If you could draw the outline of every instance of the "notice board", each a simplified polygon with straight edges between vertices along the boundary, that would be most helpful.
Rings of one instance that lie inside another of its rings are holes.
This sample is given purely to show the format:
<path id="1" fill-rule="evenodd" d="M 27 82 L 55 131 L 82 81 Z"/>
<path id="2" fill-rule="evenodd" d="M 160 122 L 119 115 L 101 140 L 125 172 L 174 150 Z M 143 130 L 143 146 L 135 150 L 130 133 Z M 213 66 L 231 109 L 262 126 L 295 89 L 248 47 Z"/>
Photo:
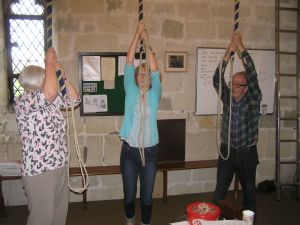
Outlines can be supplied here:
<path id="1" fill-rule="evenodd" d="M 198 47 L 196 53 L 197 57 L 196 68 L 196 115 L 212 115 L 217 114 L 218 96 L 216 91 L 213 86 L 213 76 L 218 65 L 224 55 L 226 49 L 222 48 L 202 48 Z M 276 77 L 275 70 L 275 50 L 259 50 L 247 50 L 253 59 L 258 75 L 258 81 L 262 92 L 261 111 L 262 114 L 268 113 L 269 114 L 273 113 L 274 109 L 275 81 Z M 244 71 L 243 64 L 235 53 L 234 59 L 235 57 L 233 68 L 233 74 L 240 71 Z M 230 63 L 228 63 L 225 73 L 225 80 L 229 82 L 230 76 Z"/>
<path id="2" fill-rule="evenodd" d="M 124 68 L 126 61 L 126 52 L 79 52 L 79 70 L 80 92 L 82 102 L 80 108 L 80 116 L 99 116 L 120 115 L 124 114 L 125 97 L 124 84 Z"/>

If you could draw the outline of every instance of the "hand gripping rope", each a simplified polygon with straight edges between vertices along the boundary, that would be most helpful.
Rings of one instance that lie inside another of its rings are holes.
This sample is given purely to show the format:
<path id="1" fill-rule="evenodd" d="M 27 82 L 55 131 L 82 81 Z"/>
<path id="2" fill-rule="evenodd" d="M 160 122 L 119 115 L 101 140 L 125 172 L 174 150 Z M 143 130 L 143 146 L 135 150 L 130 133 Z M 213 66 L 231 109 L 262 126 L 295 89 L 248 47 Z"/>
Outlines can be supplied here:
<path id="1" fill-rule="evenodd" d="M 230 107 L 228 126 L 227 141 L 228 152 L 226 157 L 222 155 L 222 154 L 219 147 L 220 145 L 218 137 L 217 138 L 217 146 L 219 153 L 220 157 L 224 160 L 226 160 L 229 158 L 230 154 L 231 133 L 231 126 L 232 106 L 232 84 L 233 68 L 234 56 L 234 52 L 231 52 L 230 63 L 230 103 L 229 107 Z M 225 68 L 223 68 L 223 63 L 224 59 L 222 58 L 219 64 L 219 83 L 218 96 L 219 96 L 217 112 L 218 116 L 217 117 L 217 129 L 219 128 L 220 122 L 220 108 L 221 102 L 222 84 L 222 80 L 221 78 L 223 73 L 225 73 Z M 234 31 L 238 31 L 239 27 L 239 14 L 240 2 L 239 0 L 235 0 L 234 11 Z M 218 131 L 217 134 L 218 136 Z"/>
<path id="2" fill-rule="evenodd" d="M 145 162 L 144 143 L 144 138 L 145 134 L 144 130 L 145 124 L 146 118 L 145 120 L 146 108 L 146 104 L 147 106 L 146 99 L 146 91 L 148 90 L 142 90 L 140 94 L 140 105 L 139 109 L 140 113 L 140 127 L 139 131 L 138 138 L 139 151 L 143 167 L 144 165 L 145 167 Z M 142 39 L 140 43 L 139 62 L 139 74 L 141 74 L 142 70 L 143 59 L 145 59 L 145 68 L 146 72 L 145 85 L 147 88 L 147 85 L 149 74 L 148 53 L 149 45 L 145 42 Z M 143 0 L 139 0 L 139 7 L 138 5 L 139 13 L 139 21 L 143 21 Z M 142 101 L 142 96 L 144 96 L 144 101 Z M 148 40 L 148 37 L 146 37 L 146 40 Z"/>
<path id="3" fill-rule="evenodd" d="M 74 116 L 74 104 L 69 104 L 71 105 L 67 107 L 66 111 L 67 119 L 66 118 L 67 126 L 67 134 L 68 156 L 68 178 L 69 186 L 70 190 L 77 193 L 81 193 L 87 190 L 89 179 L 85 164 L 82 160 L 79 144 L 78 139 Z M 80 168 L 83 184 L 83 186 L 78 188 L 71 187 L 70 182 L 70 173 L 69 175 L 70 167 L 70 157 L 71 159 L 70 151 L 71 153 L 70 144 L 70 137 L 69 132 L 70 128 L 69 123 L 69 109 L 71 109 L 73 128 L 74 141 L 75 145 L 76 152 L 79 162 Z M 47 20 L 47 48 L 53 47 L 52 46 L 52 8 L 53 4 L 52 0 L 46 0 Z M 59 69 L 56 73 L 61 93 L 64 99 L 68 98 L 71 102 L 75 103 L 75 101 L 71 99 L 67 92 L 67 87 L 65 83 L 69 81 L 65 81 L 60 70 Z"/>

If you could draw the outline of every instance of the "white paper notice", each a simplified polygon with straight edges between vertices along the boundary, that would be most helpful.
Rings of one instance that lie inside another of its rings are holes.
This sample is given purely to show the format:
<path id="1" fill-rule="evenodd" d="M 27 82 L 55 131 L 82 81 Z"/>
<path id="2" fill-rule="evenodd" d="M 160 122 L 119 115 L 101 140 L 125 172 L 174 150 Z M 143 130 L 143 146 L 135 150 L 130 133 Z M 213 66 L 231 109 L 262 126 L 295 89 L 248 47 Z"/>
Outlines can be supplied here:
<path id="1" fill-rule="evenodd" d="M 126 56 L 119 56 L 118 59 L 118 76 L 124 75 L 124 71 L 126 62 Z"/>
<path id="2" fill-rule="evenodd" d="M 115 89 L 115 71 L 116 73 L 115 66 L 115 58 L 113 57 L 102 57 L 101 62 L 101 70 L 102 74 L 101 75 L 104 82 L 104 89 Z"/>
<path id="3" fill-rule="evenodd" d="M 209 221 L 201 220 L 201 225 L 247 225 L 247 223 L 243 221 L 239 220 L 225 220 L 213 221 Z"/>
<path id="4" fill-rule="evenodd" d="M 83 77 L 83 81 L 99 81 L 101 80 L 100 63 L 100 56 L 83 56 L 82 60 L 83 66 L 82 73 Z"/>
<path id="5" fill-rule="evenodd" d="M 102 80 L 105 81 L 114 81 L 115 79 L 115 58 L 113 57 L 102 57 L 101 60 L 101 66 Z"/>
<path id="6" fill-rule="evenodd" d="M 181 221 L 183 222 L 170 223 L 170 225 L 188 225 L 190 224 L 186 221 Z"/>
<path id="7" fill-rule="evenodd" d="M 83 98 L 83 109 L 84 113 L 91 113 L 102 112 L 106 112 L 108 111 L 107 102 L 107 95 L 84 95 Z"/>

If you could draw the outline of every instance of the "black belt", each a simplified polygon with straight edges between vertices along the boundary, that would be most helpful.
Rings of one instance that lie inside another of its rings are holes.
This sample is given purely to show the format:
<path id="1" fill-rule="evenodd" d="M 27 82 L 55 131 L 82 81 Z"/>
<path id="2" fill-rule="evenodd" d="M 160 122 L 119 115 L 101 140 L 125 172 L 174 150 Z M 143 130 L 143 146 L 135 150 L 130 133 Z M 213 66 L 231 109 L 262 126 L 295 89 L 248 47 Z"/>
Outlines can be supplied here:
<path id="1" fill-rule="evenodd" d="M 230 149 L 234 151 L 238 151 L 251 150 L 256 147 L 256 144 L 253 144 L 255 145 L 240 147 L 230 146 Z M 221 147 L 228 149 L 228 145 L 227 144 L 221 143 Z"/>

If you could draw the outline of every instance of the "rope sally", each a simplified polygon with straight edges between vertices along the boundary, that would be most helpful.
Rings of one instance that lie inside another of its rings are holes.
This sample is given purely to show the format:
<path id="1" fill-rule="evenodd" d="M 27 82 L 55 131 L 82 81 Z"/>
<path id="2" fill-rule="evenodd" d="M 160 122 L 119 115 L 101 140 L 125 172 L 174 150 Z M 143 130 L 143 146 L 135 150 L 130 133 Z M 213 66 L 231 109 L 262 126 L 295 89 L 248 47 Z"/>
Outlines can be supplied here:
<path id="1" fill-rule="evenodd" d="M 67 135 L 68 157 L 68 177 L 69 187 L 72 191 L 77 193 L 81 193 L 87 190 L 89 179 L 85 164 L 82 159 L 79 146 L 77 132 L 75 124 L 74 111 L 74 106 L 75 105 L 71 104 L 67 108 L 66 112 L 67 120 L 66 118 L 67 126 Z M 70 128 L 69 123 L 69 116 L 68 112 L 70 108 L 71 110 L 73 126 L 74 133 L 73 133 L 76 152 L 79 162 L 81 174 L 82 176 L 83 186 L 84 187 L 76 188 L 71 187 L 70 182 L 70 173 L 69 175 L 70 169 L 70 157 L 71 159 L 70 151 L 71 153 L 70 144 L 70 137 L 69 132 Z M 47 49 L 51 47 L 52 47 L 52 15 L 53 1 L 51 0 L 46 0 L 46 5 L 47 33 Z M 60 89 L 61 95 L 62 93 L 63 98 L 67 98 L 67 88 L 65 83 L 65 79 L 63 78 L 61 70 L 57 70 L 56 73 Z M 72 98 L 68 100 L 72 101 Z"/>
<path id="2" fill-rule="evenodd" d="M 142 21 L 143 19 L 143 0 L 139 0 L 138 11 L 139 9 L 139 21 Z M 140 43 L 140 59 L 143 58 L 141 59 L 145 59 L 145 52 L 143 40 L 141 40 Z"/>
<path id="3" fill-rule="evenodd" d="M 217 143 L 217 147 L 219 152 L 220 157 L 224 160 L 228 159 L 230 155 L 231 135 L 231 127 L 232 107 L 232 83 L 233 70 L 234 56 L 234 52 L 231 52 L 230 63 L 230 100 L 229 107 L 230 107 L 228 124 L 227 141 L 227 155 L 225 158 L 219 149 L 220 143 Z M 218 123 L 217 128 L 219 127 L 220 117 L 220 109 L 222 88 L 222 76 L 225 72 L 225 68 L 223 68 L 223 63 L 224 59 L 222 58 L 219 65 L 219 99 L 217 113 L 218 111 L 217 125 Z M 235 0 L 234 9 L 234 31 L 238 31 L 239 27 L 239 14 L 240 2 L 239 0 Z"/>
<path id="4" fill-rule="evenodd" d="M 46 7 L 47 13 L 46 17 L 47 21 L 47 49 L 51 47 L 52 47 L 52 0 L 47 0 L 46 3 Z"/>
<path id="5" fill-rule="evenodd" d="M 239 28 L 239 14 L 240 2 L 239 0 L 235 0 L 235 6 L 234 21 L 234 31 L 237 31 Z"/>
<path id="6" fill-rule="evenodd" d="M 52 12 L 53 4 L 52 0 L 46 0 L 46 5 L 47 15 L 46 20 L 47 18 L 47 49 L 51 47 L 52 47 Z M 60 91 L 63 97 L 65 98 L 67 95 L 67 89 L 65 83 L 65 81 L 60 70 L 57 70 L 56 72 L 56 76 L 57 76 L 60 89 Z"/>
<path id="7" fill-rule="evenodd" d="M 145 167 L 145 163 L 144 144 L 144 125 L 145 117 L 144 119 L 145 109 L 145 104 L 142 104 L 146 101 L 142 101 L 142 97 L 144 94 L 145 93 L 140 93 L 140 105 L 139 109 L 140 115 L 140 127 L 139 131 L 138 138 L 139 151 L 143 167 L 144 165 Z M 142 39 L 140 42 L 139 62 L 139 75 L 141 75 L 142 71 L 142 61 L 144 53 L 144 44 Z M 139 9 L 139 21 L 142 21 L 143 19 L 143 0 L 139 0 L 138 11 Z"/>
<path id="8" fill-rule="evenodd" d="M 139 0 L 139 21 L 143 20 L 143 0 Z"/>
<path id="9" fill-rule="evenodd" d="M 140 60 L 143 59 L 145 59 L 145 53 L 144 44 L 143 40 L 140 40 L 140 51 L 139 49 Z M 138 8 L 139 14 L 139 21 L 142 21 L 143 19 L 143 0 L 139 0 Z"/>
<path id="10" fill-rule="evenodd" d="M 138 139 L 139 151 L 143 167 L 144 165 L 145 167 L 145 160 L 144 141 L 145 131 L 146 111 L 146 107 L 147 103 L 146 102 L 147 98 L 146 93 L 147 95 L 147 90 L 143 89 L 140 93 L 140 103 L 139 107 L 140 117 L 140 127 L 138 135 Z M 147 87 L 148 83 L 149 71 L 148 59 L 147 55 L 148 51 L 148 43 L 145 43 L 142 39 L 140 42 L 139 63 L 139 74 L 141 77 L 142 73 L 142 65 L 146 67 L 144 67 L 146 74 L 144 80 L 145 78 L 145 86 Z M 139 0 L 138 11 L 139 9 L 139 21 L 143 21 L 143 0 Z M 148 37 L 146 37 L 146 40 L 148 40 Z M 144 58 L 144 62 L 143 64 L 143 60 Z"/>

